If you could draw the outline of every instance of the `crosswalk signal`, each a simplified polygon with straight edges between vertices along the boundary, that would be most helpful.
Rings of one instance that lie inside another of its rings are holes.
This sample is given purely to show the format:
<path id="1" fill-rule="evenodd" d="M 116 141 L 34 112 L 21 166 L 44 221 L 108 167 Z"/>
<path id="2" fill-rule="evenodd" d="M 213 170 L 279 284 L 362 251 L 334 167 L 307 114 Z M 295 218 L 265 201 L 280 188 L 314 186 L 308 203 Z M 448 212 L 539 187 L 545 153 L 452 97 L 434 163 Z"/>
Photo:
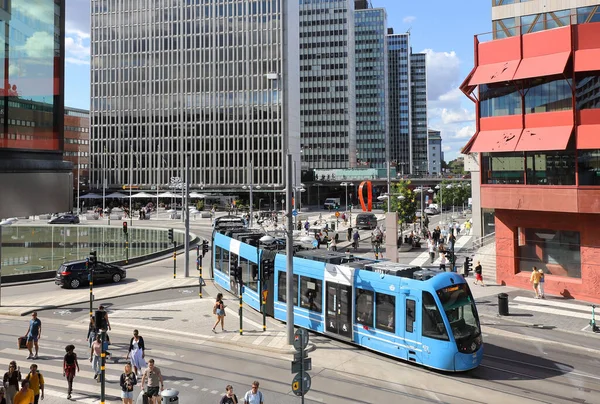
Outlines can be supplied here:
<path id="1" fill-rule="evenodd" d="M 127 223 L 125 220 L 123 223 L 123 233 L 126 234 L 127 234 Z"/>
<path id="2" fill-rule="evenodd" d="M 463 268 L 463 272 L 464 276 L 468 276 L 469 272 L 472 271 L 473 263 L 473 259 L 469 257 L 465 257 L 464 265 Z"/>
<path id="3" fill-rule="evenodd" d="M 203 240 L 202 245 L 202 256 L 204 257 L 209 250 L 209 244 L 207 240 Z"/>
<path id="4" fill-rule="evenodd" d="M 174 235 L 172 227 L 171 229 L 168 229 L 168 237 L 170 242 L 173 243 L 174 241 Z"/>
<path id="5" fill-rule="evenodd" d="M 264 280 L 269 280 L 271 277 L 274 271 L 274 264 L 273 260 L 269 259 L 268 260 L 264 260 L 263 263 L 262 267 L 263 271 L 262 275 Z"/>
<path id="6" fill-rule="evenodd" d="M 89 261 L 89 265 L 94 265 L 97 261 L 97 255 L 96 251 L 92 251 L 90 252 Z"/>

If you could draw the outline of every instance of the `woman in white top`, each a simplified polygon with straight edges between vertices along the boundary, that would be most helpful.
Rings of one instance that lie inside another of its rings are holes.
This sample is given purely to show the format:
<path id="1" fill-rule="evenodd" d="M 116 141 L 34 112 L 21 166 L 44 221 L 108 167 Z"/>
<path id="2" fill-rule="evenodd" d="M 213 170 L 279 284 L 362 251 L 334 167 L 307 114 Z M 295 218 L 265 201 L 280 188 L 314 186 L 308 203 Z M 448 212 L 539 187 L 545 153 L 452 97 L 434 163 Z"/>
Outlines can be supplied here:
<path id="1" fill-rule="evenodd" d="M 445 252 L 440 252 L 440 264 L 439 266 L 440 270 L 446 270 L 446 261 L 447 261 Z"/>
<path id="2" fill-rule="evenodd" d="M 129 351 L 126 358 L 130 358 L 134 371 L 136 375 L 142 375 L 142 369 L 146 367 L 147 365 L 144 358 L 145 356 L 144 350 L 145 350 L 144 338 L 140 336 L 137 329 L 133 331 L 133 336 L 130 341 Z"/>

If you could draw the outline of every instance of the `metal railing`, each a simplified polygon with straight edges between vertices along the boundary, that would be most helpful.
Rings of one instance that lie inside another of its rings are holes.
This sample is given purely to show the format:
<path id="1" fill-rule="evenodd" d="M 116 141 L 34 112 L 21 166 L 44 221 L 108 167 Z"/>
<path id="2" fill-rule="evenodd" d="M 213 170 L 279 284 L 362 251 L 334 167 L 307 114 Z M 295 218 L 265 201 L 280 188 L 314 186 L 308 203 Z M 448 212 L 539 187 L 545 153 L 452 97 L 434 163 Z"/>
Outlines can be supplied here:
<path id="1" fill-rule="evenodd" d="M 482 237 L 475 239 L 472 243 L 472 247 L 473 251 L 475 251 L 494 242 L 495 242 L 495 232 L 486 235 Z"/>

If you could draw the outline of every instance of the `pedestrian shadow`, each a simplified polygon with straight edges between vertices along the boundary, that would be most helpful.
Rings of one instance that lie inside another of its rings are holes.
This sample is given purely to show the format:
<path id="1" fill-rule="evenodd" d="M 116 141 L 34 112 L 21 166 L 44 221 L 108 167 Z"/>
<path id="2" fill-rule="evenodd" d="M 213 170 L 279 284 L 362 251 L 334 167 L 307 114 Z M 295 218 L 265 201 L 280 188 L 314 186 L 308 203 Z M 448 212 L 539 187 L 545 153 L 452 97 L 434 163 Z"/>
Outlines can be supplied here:
<path id="1" fill-rule="evenodd" d="M 188 377 L 176 376 L 167 376 L 163 375 L 163 380 L 168 381 L 193 381 L 194 379 Z"/>

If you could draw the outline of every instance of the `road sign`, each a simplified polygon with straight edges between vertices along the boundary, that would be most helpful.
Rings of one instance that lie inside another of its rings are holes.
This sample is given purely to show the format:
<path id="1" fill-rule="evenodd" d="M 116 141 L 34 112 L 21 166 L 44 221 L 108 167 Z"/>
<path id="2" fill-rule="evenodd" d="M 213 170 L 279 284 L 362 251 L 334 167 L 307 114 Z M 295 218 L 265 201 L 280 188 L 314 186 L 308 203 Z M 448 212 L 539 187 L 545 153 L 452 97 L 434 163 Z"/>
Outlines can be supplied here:
<path id="1" fill-rule="evenodd" d="M 310 374 L 306 373 L 300 374 L 299 372 L 294 378 L 292 382 L 292 390 L 296 396 L 301 396 L 309 391 L 311 386 L 311 379 Z"/>
<path id="2" fill-rule="evenodd" d="M 340 214 L 340 212 L 338 211 L 335 212 L 335 217 L 338 218 L 339 218 Z"/>
<path id="3" fill-rule="evenodd" d="M 264 290 L 263 293 L 263 300 L 266 301 L 268 296 L 268 290 Z"/>
<path id="4" fill-rule="evenodd" d="M 291 372 L 294 373 L 298 373 L 302 371 L 307 371 L 312 370 L 312 359 L 310 358 L 304 358 L 304 369 L 302 366 L 302 360 L 294 360 L 291 365 Z"/>
<path id="5" fill-rule="evenodd" d="M 292 212 L 292 216 L 294 216 L 294 217 L 298 215 L 298 213 L 296 209 L 293 209 Z"/>
<path id="6" fill-rule="evenodd" d="M 296 350 L 297 351 L 301 351 L 306 348 L 308 344 L 309 338 L 308 332 L 304 329 L 302 328 L 298 328 L 300 329 L 297 329 L 294 335 L 294 340 L 293 345 Z"/>

